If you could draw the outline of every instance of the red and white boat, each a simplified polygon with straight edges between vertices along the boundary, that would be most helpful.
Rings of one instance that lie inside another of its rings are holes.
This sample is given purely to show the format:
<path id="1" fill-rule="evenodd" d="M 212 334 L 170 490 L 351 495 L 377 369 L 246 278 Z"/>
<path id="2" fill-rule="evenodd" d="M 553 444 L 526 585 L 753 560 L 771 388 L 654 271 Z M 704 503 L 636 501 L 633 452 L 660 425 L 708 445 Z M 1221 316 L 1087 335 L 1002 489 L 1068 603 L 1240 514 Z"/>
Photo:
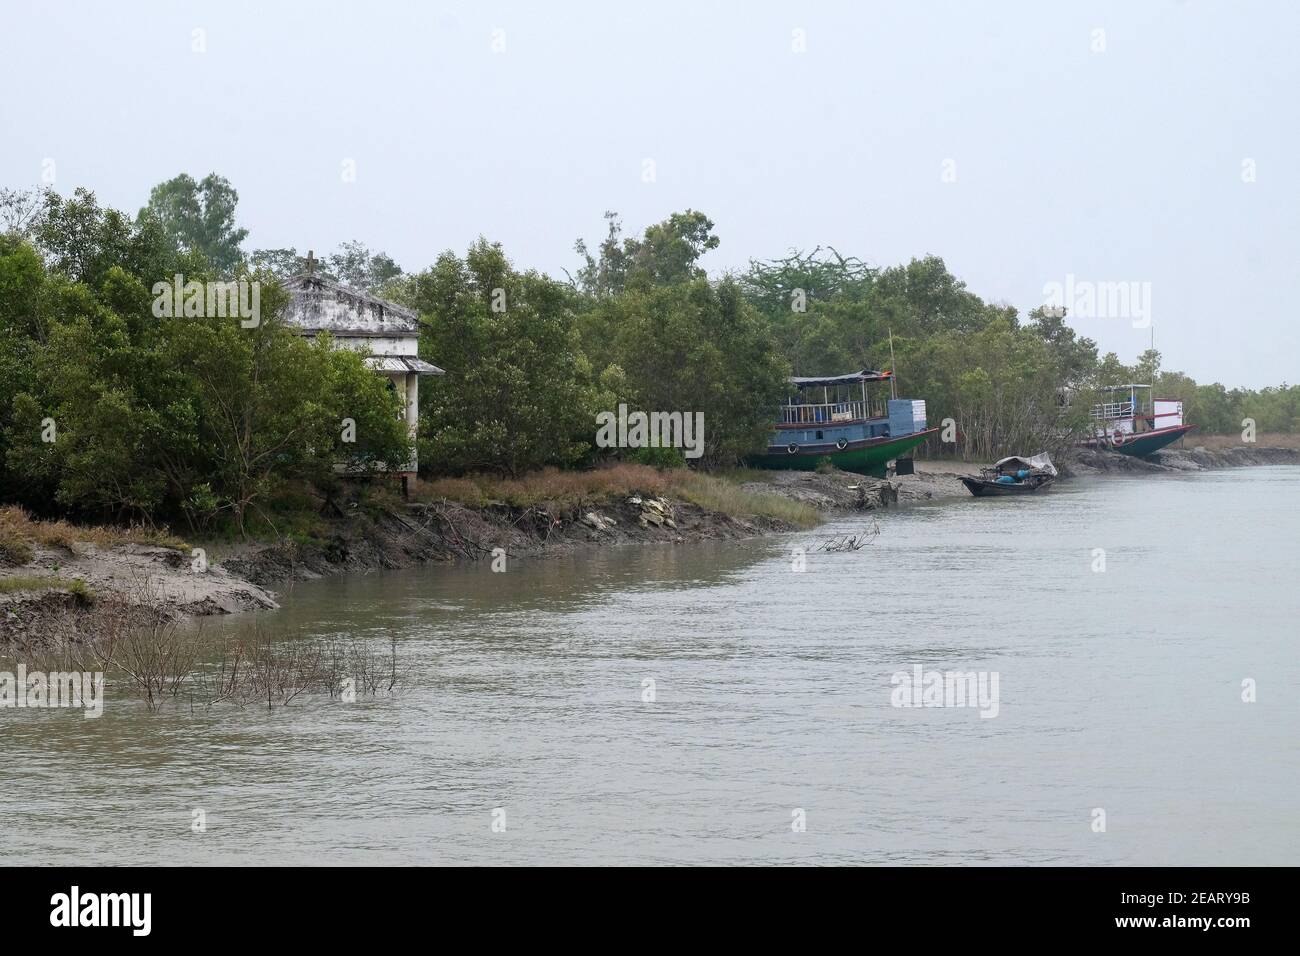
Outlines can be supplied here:
<path id="1" fill-rule="evenodd" d="M 1150 396 L 1151 385 L 1129 384 L 1101 389 L 1113 400 L 1092 407 L 1094 435 L 1078 443 L 1084 447 L 1108 449 L 1135 457 L 1143 457 L 1161 449 L 1182 437 L 1195 426 L 1184 422 L 1183 401 L 1175 399 L 1155 399 Z"/>

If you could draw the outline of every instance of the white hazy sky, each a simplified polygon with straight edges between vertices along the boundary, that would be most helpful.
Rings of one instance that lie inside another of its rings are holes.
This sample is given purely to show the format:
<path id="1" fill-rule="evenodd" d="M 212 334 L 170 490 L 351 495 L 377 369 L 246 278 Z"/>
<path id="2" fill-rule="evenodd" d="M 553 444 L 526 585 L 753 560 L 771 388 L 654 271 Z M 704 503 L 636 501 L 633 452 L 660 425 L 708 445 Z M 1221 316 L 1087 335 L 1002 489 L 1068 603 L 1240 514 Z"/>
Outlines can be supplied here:
<path id="1" fill-rule="evenodd" d="M 0 185 L 34 186 L 51 158 L 60 192 L 87 185 L 107 204 L 137 211 L 153 185 L 180 172 L 224 174 L 238 189 L 248 248 L 291 246 L 323 253 L 356 238 L 416 271 L 447 247 L 462 251 L 479 233 L 503 242 L 514 262 L 560 275 L 575 264 L 574 238 L 600 239 L 605 209 L 618 210 L 631 233 L 688 206 L 712 216 L 723 244 L 704 261 L 712 273 L 823 243 L 883 266 L 933 252 L 982 297 L 1028 310 L 1043 301 L 1046 282 L 1149 281 L 1156 343 L 1166 362 L 1202 380 L 1257 387 L 1297 379 L 1300 197 L 1300 6 L 1293 3 L 1156 0 L 999 3 L 881 2 L 396 3 L 146 2 L 79 3 L 2 0 L 0 4 Z M 1125 319 L 1078 319 L 1074 326 L 1131 362 L 1151 335 Z M 356 182 L 343 182 L 344 160 L 355 161 Z M 642 181 L 645 160 L 655 163 L 655 182 Z M 952 160 L 956 182 L 943 182 L 944 161 Z M 806 37 L 806 52 L 793 52 L 796 29 Z M 1253 161 L 1257 179 L 1243 182 L 1245 160 Z M 195 30 L 202 30 L 207 52 L 194 52 Z"/>

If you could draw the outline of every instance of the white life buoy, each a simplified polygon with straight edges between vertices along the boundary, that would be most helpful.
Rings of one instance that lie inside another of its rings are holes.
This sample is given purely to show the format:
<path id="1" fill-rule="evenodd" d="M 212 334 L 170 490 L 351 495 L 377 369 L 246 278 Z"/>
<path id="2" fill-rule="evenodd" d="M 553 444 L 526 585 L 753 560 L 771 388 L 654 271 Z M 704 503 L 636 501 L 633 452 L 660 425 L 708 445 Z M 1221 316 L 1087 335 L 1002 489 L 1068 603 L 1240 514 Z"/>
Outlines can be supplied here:
<path id="1" fill-rule="evenodd" d="M 787 452 L 790 454 L 795 454 L 799 450 L 799 446 L 795 443 L 791 442 L 787 447 Z"/>
<path id="2" fill-rule="evenodd" d="M 848 442 L 846 438 L 842 437 L 836 441 L 836 446 L 838 450 L 844 450 L 847 446 Z"/>

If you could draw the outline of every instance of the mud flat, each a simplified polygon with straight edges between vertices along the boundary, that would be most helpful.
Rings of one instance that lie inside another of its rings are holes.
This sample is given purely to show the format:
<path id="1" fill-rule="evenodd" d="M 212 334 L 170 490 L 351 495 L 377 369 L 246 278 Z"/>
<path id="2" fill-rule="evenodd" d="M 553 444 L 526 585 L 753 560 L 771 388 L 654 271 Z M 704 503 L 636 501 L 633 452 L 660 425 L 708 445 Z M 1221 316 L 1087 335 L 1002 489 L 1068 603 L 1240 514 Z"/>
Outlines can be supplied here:
<path id="1" fill-rule="evenodd" d="M 821 472 L 774 471 L 762 479 L 746 482 L 742 487 L 747 490 L 773 492 L 810 505 L 823 512 L 875 511 L 899 505 L 913 504 L 969 496 L 959 479 L 960 474 L 976 474 L 981 466 L 959 462 L 917 462 L 917 473 L 910 475 L 880 479 L 839 471 Z"/>
<path id="2" fill-rule="evenodd" d="M 146 624 L 155 620 L 272 609 L 279 607 L 272 593 L 222 567 L 212 566 L 204 574 L 193 571 L 191 553 L 168 548 L 131 544 L 103 547 L 92 544 L 71 543 L 59 548 L 35 547 L 30 561 L 0 567 L 0 649 L 8 645 L 23 649 L 46 647 L 69 641 L 80 641 L 122 624 Z"/>

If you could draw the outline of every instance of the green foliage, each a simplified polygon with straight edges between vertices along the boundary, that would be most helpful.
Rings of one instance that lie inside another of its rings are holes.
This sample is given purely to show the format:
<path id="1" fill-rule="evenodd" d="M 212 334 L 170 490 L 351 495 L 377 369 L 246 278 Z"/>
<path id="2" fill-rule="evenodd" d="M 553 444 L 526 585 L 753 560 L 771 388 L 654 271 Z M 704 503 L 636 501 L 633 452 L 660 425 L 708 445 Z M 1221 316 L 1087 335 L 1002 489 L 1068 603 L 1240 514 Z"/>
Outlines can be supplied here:
<path id="1" fill-rule="evenodd" d="M 788 257 L 770 262 L 751 262 L 750 269 L 740 280 L 748 296 L 758 304 L 797 375 L 822 375 L 865 368 L 891 368 L 890 337 L 920 340 L 978 330 L 994 318 L 1003 317 L 1015 325 L 1015 311 L 986 305 L 949 274 L 941 258 L 932 257 L 880 271 L 830 249 L 824 252 L 820 248 L 807 255 L 795 251 Z"/>
<path id="2" fill-rule="evenodd" d="M 595 447 L 596 413 L 617 409 L 704 414 L 704 467 L 723 469 L 762 445 L 789 374 L 820 375 L 867 368 L 892 369 L 901 395 L 925 398 L 931 424 L 955 418 L 967 457 L 1055 447 L 1090 428 L 1087 410 L 1102 386 L 1149 381 L 1159 396 L 1185 400 L 1187 417 L 1207 433 L 1234 433 L 1251 417 L 1260 433 L 1300 431 L 1300 386 L 1232 391 L 1161 368 L 1161 355 L 1149 349 L 1130 367 L 1074 332 L 1063 314 L 1035 308 L 1023 323 L 1014 308 L 983 302 L 932 255 L 883 270 L 828 248 L 752 264 L 743 275 L 710 280 L 700 260 L 720 242 L 707 215 L 687 209 L 626 238 L 616 214 L 607 214 L 607 234 L 594 254 L 579 240 L 580 268 L 568 284 L 513 267 L 499 246 L 480 239 L 463 257 L 447 252 L 422 273 L 406 276 L 392 258 L 351 241 L 315 264 L 316 273 L 396 300 L 421 314 L 421 355 L 447 372 L 421 381 L 421 459 L 426 472 L 493 474 L 468 483 L 475 495 L 578 495 L 615 472 L 549 472 L 523 489 L 500 476 L 597 464 L 611 453 Z M 137 218 L 100 207 L 92 192 L 0 191 L 0 501 L 17 501 L 34 511 L 147 522 L 183 519 L 193 528 L 312 535 L 320 523 L 306 495 L 337 491 L 337 468 L 376 473 L 406 468 L 412 456 L 401 396 L 355 352 L 323 336 L 310 343 L 278 319 L 288 298 L 275 280 L 307 269 L 296 249 L 257 250 L 245 267 L 232 185 L 213 173 L 198 183 L 185 174 L 156 187 Z M 262 322 L 252 329 L 224 318 L 154 318 L 152 288 L 179 273 L 191 280 L 242 277 L 262 283 Z M 619 450 L 623 480 L 696 480 L 679 448 Z M 730 483 L 689 485 L 701 503 L 740 512 L 755 506 Z M 22 543 L 0 541 L 5 561 L 23 557 Z M 468 480 L 445 478 L 453 490 Z"/>
<path id="3" fill-rule="evenodd" d="M 11 499 L 21 491 L 14 477 L 2 467 L 8 449 L 7 432 L 13 421 L 16 396 L 30 390 L 34 383 L 34 360 L 45 334 L 39 300 L 46 281 L 44 266 L 34 247 L 14 237 L 0 236 L 0 500 Z"/>
<path id="4" fill-rule="evenodd" d="M 361 242 L 351 241 L 343 243 L 327 261 L 328 270 L 342 283 L 357 288 L 375 292 L 403 274 L 401 267 L 383 252 L 373 253 Z"/>
<path id="5" fill-rule="evenodd" d="M 0 236 L 0 327 L 10 331 L 17 336 L 43 338 L 44 329 L 40 322 L 40 294 L 46 282 L 46 272 L 39 254 L 31 244 L 14 236 Z"/>
<path id="6" fill-rule="evenodd" d="M 66 587 L 69 592 L 74 598 L 77 604 L 83 607 L 89 606 L 93 604 L 96 598 L 95 593 L 84 580 L 77 578 L 67 582 Z"/>
<path id="7" fill-rule="evenodd" d="M 1047 345 L 1062 386 L 1076 385 L 1086 381 L 1097 365 L 1097 350 L 1095 341 L 1078 335 L 1066 324 L 1064 310 L 1053 311 L 1045 307 L 1039 307 L 1028 313 L 1032 323 L 1028 328 Z"/>
<path id="8" fill-rule="evenodd" d="M 513 475 L 547 465 L 571 466 L 585 455 L 595 435 L 595 413 L 605 404 L 599 382 L 580 346 L 571 289 L 534 271 L 517 272 L 499 246 L 481 239 L 471 247 L 465 259 L 444 252 L 433 268 L 414 278 L 412 297 L 424 320 L 420 352 L 447 371 L 445 376 L 425 379 L 420 390 L 424 415 L 421 459 L 431 469 L 446 473 L 495 469 Z"/>
<path id="9" fill-rule="evenodd" d="M 719 239 L 712 231 L 714 223 L 702 213 L 686 210 L 648 228 L 642 238 L 621 238 L 622 225 L 614 212 L 606 212 L 608 232 L 600 247 L 598 256 L 593 257 L 581 239 L 576 242 L 575 249 L 584 260 L 574 284 L 587 295 L 601 297 L 618 294 L 629 288 L 670 285 L 705 278 L 705 273 L 697 264 L 702 254 L 719 246 Z"/>
<path id="10" fill-rule="evenodd" d="M 304 256 L 299 255 L 297 248 L 263 249 L 255 250 L 250 257 L 250 267 L 256 271 L 268 273 L 279 279 L 284 280 L 308 271 L 308 262 Z M 318 262 L 316 267 L 318 273 L 328 278 L 335 279 Z"/>
<path id="11" fill-rule="evenodd" d="M 769 262 L 751 261 L 749 270 L 741 279 L 746 294 L 764 314 L 774 319 L 804 312 L 806 303 L 830 303 L 836 301 L 861 301 L 869 292 L 878 272 L 856 258 L 841 256 L 832 246 L 824 250 L 818 246 L 809 254 L 794 249 L 787 257 Z"/>
<path id="12" fill-rule="evenodd" d="M 174 365 L 187 369 L 194 385 L 193 419 L 197 425 L 196 446 L 204 462 L 197 474 L 209 478 L 243 530 L 246 510 L 288 480 L 301 478 L 323 482 L 329 479 L 335 463 L 341 461 L 355 469 L 400 468 L 411 458 L 400 399 L 385 389 L 385 381 L 364 366 L 361 355 L 335 346 L 326 335 L 310 343 L 279 323 L 274 316 L 281 303 L 263 293 L 263 323 L 251 330 L 227 320 L 172 320 L 178 328 L 170 340 Z M 356 441 L 346 441 L 354 429 Z"/>
<path id="13" fill-rule="evenodd" d="M 229 318 L 156 318 L 152 313 L 152 284 L 179 272 L 199 281 L 208 278 L 203 257 L 177 250 L 148 215 L 134 225 L 117 212 L 101 210 L 91 194 L 78 191 L 70 201 L 53 196 L 36 233 L 45 257 L 13 236 L 0 240 L 0 341 L 6 345 L 0 360 L 0 494 L 40 511 L 150 521 L 175 515 L 200 528 L 226 512 L 242 531 L 247 513 L 288 480 L 332 481 L 336 462 L 364 470 L 403 468 L 412 455 L 400 400 L 354 351 L 335 347 L 326 337 L 310 343 L 277 321 L 287 297 L 269 275 L 244 276 L 262 284 L 261 323 L 251 329 Z M 356 441 L 345 441 L 344 419 L 351 419 Z"/>
<path id="14" fill-rule="evenodd" d="M 248 234 L 246 229 L 235 227 L 235 214 L 239 195 L 225 178 L 212 173 L 197 182 L 186 173 L 153 187 L 147 206 L 140 212 L 139 221 L 156 220 L 164 232 L 180 249 L 200 253 L 218 275 L 228 275 L 243 261 L 243 255 L 240 246 Z"/>
<path id="15" fill-rule="evenodd" d="M 681 449 L 672 447 L 644 447 L 630 450 L 623 456 L 624 460 L 630 463 L 668 469 L 686 468 L 686 459 L 684 453 Z"/>
<path id="16" fill-rule="evenodd" d="M 621 240 L 617 220 L 610 214 L 610 232 L 597 261 L 578 243 L 587 263 L 579 272 L 578 287 L 583 290 L 582 343 L 594 366 L 606 370 L 601 382 L 612 396 L 608 410 L 625 401 L 634 410 L 704 414 L 704 464 L 731 464 L 761 444 L 790 371 L 765 320 L 745 296 L 740 284 L 729 278 L 712 284 L 697 265 L 698 257 L 718 244 L 709 219 L 699 212 L 686 211 L 647 229 L 643 238 Z"/>
<path id="17" fill-rule="evenodd" d="M 179 251 L 156 216 L 145 215 L 136 223 L 119 211 L 100 207 L 93 192 L 78 187 L 67 200 L 52 191 L 44 194 L 45 206 L 32 239 L 43 255 L 48 270 L 68 281 L 99 289 L 109 269 L 116 266 L 148 285 L 179 272 L 196 277 L 208 273 L 208 264 L 201 253 Z"/>
<path id="18" fill-rule="evenodd" d="M 788 367 L 777 352 L 770 334 L 754 309 L 745 301 L 734 281 L 725 280 L 715 288 L 704 277 L 673 285 L 631 289 L 599 301 L 584 315 L 584 341 L 598 365 L 620 368 L 625 389 L 615 398 L 633 408 L 649 411 L 704 413 L 704 463 L 732 463 L 761 443 L 784 389 Z"/>
<path id="19" fill-rule="evenodd" d="M 978 331 L 906 339 L 897 342 L 900 365 L 907 370 L 907 393 L 924 395 L 932 425 L 949 416 L 955 420 L 961 433 L 963 453 L 970 457 L 988 460 L 1012 449 L 1056 450 L 1071 435 L 1062 429 L 1061 370 L 1053 356 L 1051 346 L 1031 328 L 1016 327 L 1007 319 L 997 318 Z"/>

